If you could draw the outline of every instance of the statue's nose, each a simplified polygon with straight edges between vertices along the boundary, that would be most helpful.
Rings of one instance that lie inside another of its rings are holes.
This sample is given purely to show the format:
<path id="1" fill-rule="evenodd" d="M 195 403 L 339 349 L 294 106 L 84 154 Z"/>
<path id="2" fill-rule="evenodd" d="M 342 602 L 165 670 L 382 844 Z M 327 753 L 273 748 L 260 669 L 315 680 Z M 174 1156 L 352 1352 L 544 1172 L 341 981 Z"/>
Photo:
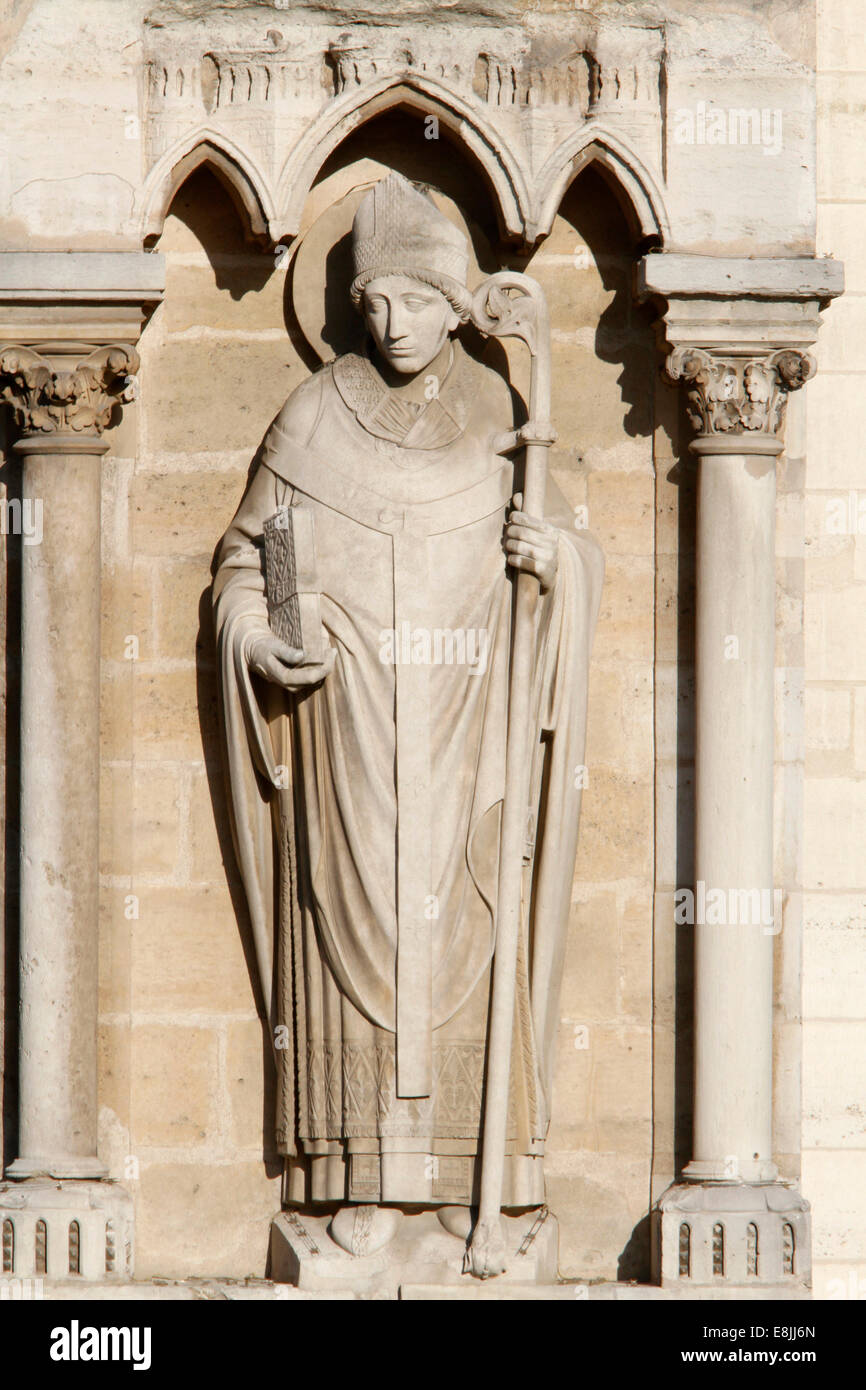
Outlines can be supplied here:
<path id="1" fill-rule="evenodd" d="M 396 341 L 405 338 L 408 334 L 408 327 L 405 315 L 396 308 L 392 307 L 389 317 L 389 325 L 388 323 L 389 336 L 392 341 Z"/>

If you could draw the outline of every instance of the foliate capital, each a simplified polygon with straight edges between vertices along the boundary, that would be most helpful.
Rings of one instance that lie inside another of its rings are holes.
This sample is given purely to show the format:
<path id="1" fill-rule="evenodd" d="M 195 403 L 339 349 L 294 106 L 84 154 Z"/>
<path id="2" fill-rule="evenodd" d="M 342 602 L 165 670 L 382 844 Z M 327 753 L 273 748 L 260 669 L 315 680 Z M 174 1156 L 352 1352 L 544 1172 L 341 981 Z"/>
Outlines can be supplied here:
<path id="1" fill-rule="evenodd" d="M 31 348 L 15 345 L 0 348 L 0 400 L 11 404 L 18 427 L 27 434 L 100 433 L 108 426 L 115 404 L 132 400 L 136 393 L 135 373 L 140 364 L 137 352 L 126 344 L 112 344 L 95 350 L 70 370 L 56 369 L 43 357 Z"/>
<path id="2" fill-rule="evenodd" d="M 783 349 L 762 357 L 741 358 L 721 356 L 702 349 L 688 346 L 677 348 L 668 358 L 666 368 L 669 378 L 687 383 L 687 412 L 693 428 L 702 437 L 718 435 L 779 436 L 783 425 L 787 394 L 802 387 L 815 373 L 816 363 L 811 355 L 792 349 Z"/>

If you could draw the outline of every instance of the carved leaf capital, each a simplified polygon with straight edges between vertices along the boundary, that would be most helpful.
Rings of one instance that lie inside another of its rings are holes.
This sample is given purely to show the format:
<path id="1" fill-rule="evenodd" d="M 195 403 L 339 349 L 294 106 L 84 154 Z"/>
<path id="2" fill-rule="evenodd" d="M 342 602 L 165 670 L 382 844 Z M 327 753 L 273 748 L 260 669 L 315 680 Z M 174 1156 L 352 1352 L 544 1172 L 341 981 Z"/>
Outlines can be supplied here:
<path id="1" fill-rule="evenodd" d="M 719 356 L 700 348 L 680 347 L 669 356 L 665 367 L 671 381 L 684 381 L 687 387 L 687 411 L 690 422 L 699 436 L 726 434 L 762 434 L 777 436 L 783 425 L 787 393 L 800 388 L 816 371 L 816 363 L 810 355 L 791 349 L 778 350 L 764 357 L 744 358 Z"/>
<path id="2" fill-rule="evenodd" d="M 0 399 L 12 406 L 17 426 L 26 433 L 101 433 L 109 425 L 114 405 L 135 399 L 135 374 L 140 364 L 137 352 L 126 344 L 112 344 L 95 350 L 70 370 L 56 369 L 35 351 L 27 347 L 12 345 L 0 349 Z"/>

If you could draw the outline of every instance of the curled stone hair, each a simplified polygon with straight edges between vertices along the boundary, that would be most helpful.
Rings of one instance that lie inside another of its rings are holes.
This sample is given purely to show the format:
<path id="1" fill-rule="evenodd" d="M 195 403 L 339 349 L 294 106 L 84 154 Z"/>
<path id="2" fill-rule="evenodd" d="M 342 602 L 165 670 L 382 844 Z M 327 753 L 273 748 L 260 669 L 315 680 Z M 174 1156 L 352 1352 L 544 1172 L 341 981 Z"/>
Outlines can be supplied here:
<path id="1" fill-rule="evenodd" d="M 361 311 L 363 291 L 372 280 L 389 275 L 403 275 L 439 291 L 446 299 L 462 323 L 467 322 L 470 316 L 472 297 L 471 292 L 451 278 L 431 271 L 395 267 L 368 270 L 357 276 L 352 283 L 350 293 L 354 305 Z"/>

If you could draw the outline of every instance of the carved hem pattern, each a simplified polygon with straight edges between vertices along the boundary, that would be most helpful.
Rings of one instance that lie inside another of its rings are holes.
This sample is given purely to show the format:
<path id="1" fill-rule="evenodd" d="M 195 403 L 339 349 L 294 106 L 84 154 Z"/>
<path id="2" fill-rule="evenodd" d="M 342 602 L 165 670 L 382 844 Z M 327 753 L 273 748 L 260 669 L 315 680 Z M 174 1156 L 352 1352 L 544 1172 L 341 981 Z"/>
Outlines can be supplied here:
<path id="1" fill-rule="evenodd" d="M 301 1137 L 305 1139 L 394 1138 L 428 1139 L 439 1138 L 477 1140 L 480 1128 L 485 1045 L 481 1042 L 433 1044 L 433 1093 L 429 1098 L 397 1099 L 396 1090 L 395 1052 L 393 1044 L 365 1044 L 345 1041 L 341 1044 L 307 1044 L 308 1122 Z"/>

